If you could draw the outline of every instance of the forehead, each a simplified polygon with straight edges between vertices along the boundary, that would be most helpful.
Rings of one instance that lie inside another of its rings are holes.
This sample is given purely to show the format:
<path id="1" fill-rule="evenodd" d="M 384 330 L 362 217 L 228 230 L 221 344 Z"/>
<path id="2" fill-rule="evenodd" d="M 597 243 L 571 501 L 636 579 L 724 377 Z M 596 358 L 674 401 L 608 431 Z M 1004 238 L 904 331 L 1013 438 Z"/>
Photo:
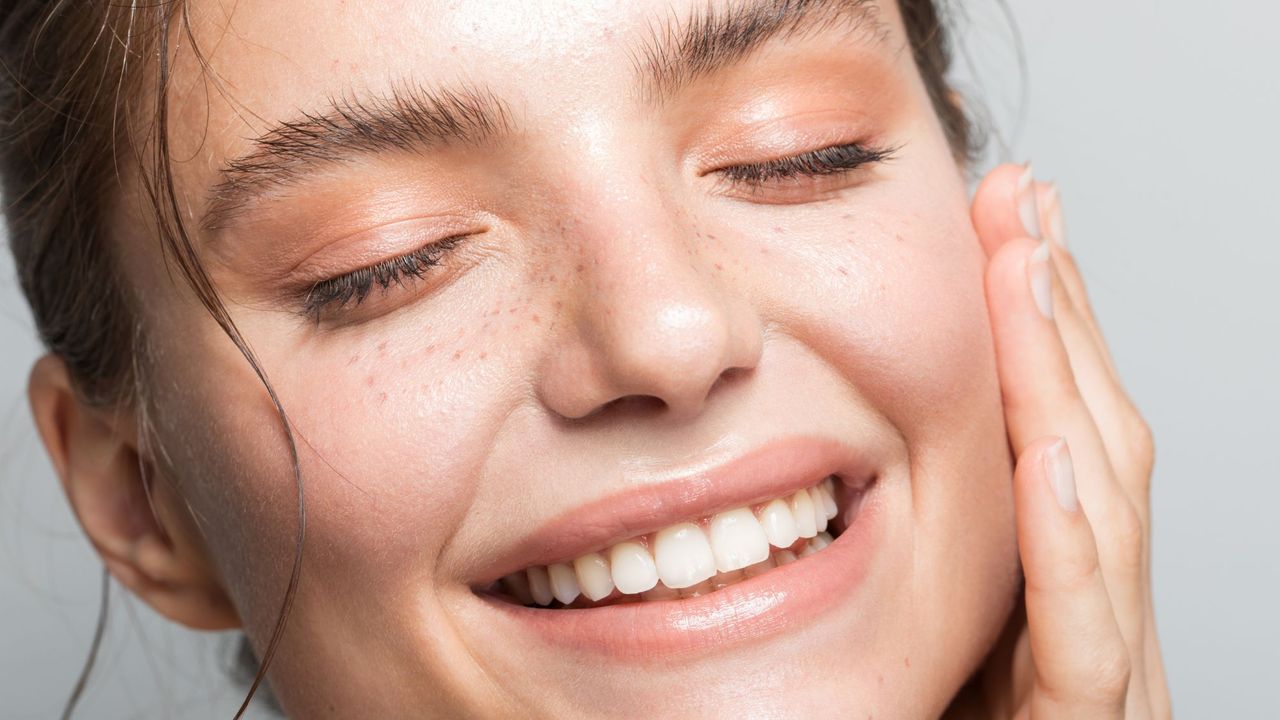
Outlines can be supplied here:
<path id="1" fill-rule="evenodd" d="M 194 121 L 216 131 L 221 124 L 238 125 L 237 132 L 260 127 L 343 93 L 383 89 L 409 79 L 428 84 L 462 81 L 485 86 L 509 102 L 552 97 L 561 102 L 590 97 L 595 103 L 631 97 L 625 90 L 643 91 L 632 82 L 641 66 L 672 59 L 656 56 L 659 46 L 667 50 L 708 24 L 742 20 L 737 31 L 785 15 L 793 25 L 780 34 L 796 42 L 823 30 L 844 29 L 849 36 L 885 38 L 899 33 L 895 3 L 871 0 L 527 0 L 494 3 L 489 0 L 291 0 L 188 0 L 193 40 L 203 59 L 195 63 L 188 47 L 179 49 L 174 64 L 175 118 Z"/>
<path id="2" fill-rule="evenodd" d="M 538 133 L 582 133 L 592 124 L 638 113 L 697 76 L 730 66 L 748 54 L 826 40 L 847 49 L 897 54 L 897 62 L 910 64 L 910 53 L 902 53 L 900 22 L 895 3 L 872 0 L 528 0 L 519 2 L 407 0 L 291 0 L 188 0 L 191 37 L 178 40 L 171 87 L 169 136 L 179 188 L 196 195 L 218 183 L 223 165 L 250 152 L 266 132 L 311 113 L 324 113 L 337 99 L 386 98 L 408 84 L 420 87 L 481 89 L 510 107 Z M 195 196 L 187 204 L 199 207 L 203 200 Z"/>

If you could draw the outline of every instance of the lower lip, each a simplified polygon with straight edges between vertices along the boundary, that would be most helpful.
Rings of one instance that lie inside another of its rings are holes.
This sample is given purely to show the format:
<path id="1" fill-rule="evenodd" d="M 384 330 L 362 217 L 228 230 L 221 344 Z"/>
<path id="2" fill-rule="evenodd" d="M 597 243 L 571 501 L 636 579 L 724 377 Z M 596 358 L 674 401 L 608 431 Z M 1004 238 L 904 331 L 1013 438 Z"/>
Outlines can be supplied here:
<path id="1" fill-rule="evenodd" d="M 594 654 L 609 659 L 640 664 L 670 662 L 674 656 L 694 656 L 724 650 L 793 629 L 810 622 L 846 598 L 866 577 L 880 537 L 882 511 L 877 482 L 869 489 L 852 524 L 828 546 L 817 553 L 700 597 L 675 600 L 634 602 L 589 609 L 552 609 L 525 607 L 484 595 L 477 596 L 499 612 L 497 632 L 533 633 L 548 644 L 573 652 Z"/>

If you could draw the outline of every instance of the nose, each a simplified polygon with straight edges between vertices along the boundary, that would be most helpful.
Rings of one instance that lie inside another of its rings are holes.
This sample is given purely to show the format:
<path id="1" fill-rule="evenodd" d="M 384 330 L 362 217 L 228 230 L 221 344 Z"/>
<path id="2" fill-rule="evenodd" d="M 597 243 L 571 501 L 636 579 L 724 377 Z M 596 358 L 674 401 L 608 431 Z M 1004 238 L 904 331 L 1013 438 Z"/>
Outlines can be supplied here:
<path id="1" fill-rule="evenodd" d="M 611 406 L 647 407 L 676 421 L 688 420 L 702 413 L 717 387 L 730 375 L 755 369 L 763 350 L 763 326 L 744 288 L 738 288 L 708 259 L 682 217 L 659 202 L 647 203 L 634 197 L 624 207 L 612 202 L 597 212 L 577 213 L 570 246 L 577 250 L 576 275 L 566 286 L 565 329 L 548 354 L 541 376 L 540 392 L 543 404 L 566 419 L 581 419 Z"/>

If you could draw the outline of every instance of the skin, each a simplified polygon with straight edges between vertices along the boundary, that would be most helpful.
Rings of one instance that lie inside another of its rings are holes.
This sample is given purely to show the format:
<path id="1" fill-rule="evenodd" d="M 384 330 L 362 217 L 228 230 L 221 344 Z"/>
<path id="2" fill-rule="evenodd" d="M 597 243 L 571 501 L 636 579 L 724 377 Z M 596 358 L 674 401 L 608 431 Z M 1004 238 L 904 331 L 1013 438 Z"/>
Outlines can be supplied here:
<path id="1" fill-rule="evenodd" d="M 306 8 L 246 0 L 231 5 L 191 2 L 192 29 L 210 64 L 205 71 L 178 51 L 170 130 L 180 207 L 203 208 L 220 167 L 269 125 L 344 92 L 385 93 L 399 77 L 430 84 L 465 77 L 506 100 L 522 129 L 512 145 L 461 152 L 383 154 L 327 168 L 252 206 L 231 226 L 194 236 L 236 323 L 260 360 L 295 428 L 306 489 L 307 529 L 303 579 L 270 680 L 290 717 L 513 716 L 723 717 L 1081 716 L 1168 716 L 1168 705 L 1151 618 L 1147 560 L 1149 433 L 1120 388 L 1068 254 L 1054 246 L 1054 321 L 1034 309 L 1026 260 L 1036 246 L 1018 220 L 1020 203 L 1031 202 L 1046 228 L 1060 228 L 1060 207 L 1044 185 L 1019 198 L 1016 167 L 997 168 L 972 202 L 905 43 L 897 8 L 883 5 L 884 41 L 826 33 L 781 42 L 687 88 L 655 110 L 637 103 L 626 46 L 674 4 L 679 17 L 702 2 L 536 2 L 495 14 L 482 3 L 308 3 Z M 636 667 L 494 633 L 468 583 L 485 560 L 565 510 L 678 470 L 731 458 L 781 435 L 828 434 L 882 451 L 886 536 L 862 584 L 822 616 L 767 641 Z M 287 444 L 261 383 L 187 287 L 167 273 L 137 178 L 127 177 L 113 223 L 125 277 L 145 294 L 144 398 L 132 407 L 100 411 L 78 404 L 61 360 L 46 356 L 33 370 L 30 395 L 37 423 L 78 518 L 116 579 L 168 617 L 195 628 L 244 628 L 261 653 L 273 629 L 294 551 L 298 518 Z M 480 230 L 428 278 L 373 295 L 339 319 L 308 321 L 294 290 L 461 230 Z M 704 171 L 816 150 L 839 140 L 898 147 L 892 160 L 831 178 L 728 191 Z M 1040 457 L 1064 435 L 1079 485 L 1080 508 L 1057 506 Z"/>

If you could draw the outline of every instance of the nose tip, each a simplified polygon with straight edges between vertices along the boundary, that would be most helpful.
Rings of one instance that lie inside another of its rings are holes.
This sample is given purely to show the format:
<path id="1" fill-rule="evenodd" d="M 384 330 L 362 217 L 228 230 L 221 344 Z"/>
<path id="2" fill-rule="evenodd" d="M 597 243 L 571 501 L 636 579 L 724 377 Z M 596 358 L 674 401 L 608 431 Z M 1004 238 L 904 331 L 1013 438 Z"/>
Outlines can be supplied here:
<path id="1" fill-rule="evenodd" d="M 671 419 L 686 420 L 699 414 L 715 387 L 731 373 L 755 367 L 760 345 L 751 339 L 759 333 L 744 332 L 715 308 L 704 305 L 674 304 L 663 307 L 653 318 L 650 337 L 633 337 L 632 341 L 620 346 L 613 367 L 615 392 L 626 398 L 650 397 L 662 404 Z"/>
<path id="2" fill-rule="evenodd" d="M 598 315 L 609 319 L 583 338 L 584 342 L 569 352 L 558 355 L 559 366 L 550 372 L 544 399 L 559 415 L 578 420 L 608 410 L 653 411 L 674 422 L 686 421 L 700 415 L 722 381 L 757 367 L 764 344 L 756 316 L 734 301 L 713 301 L 704 298 L 701 302 L 671 301 L 657 304 L 637 304 Z"/>

